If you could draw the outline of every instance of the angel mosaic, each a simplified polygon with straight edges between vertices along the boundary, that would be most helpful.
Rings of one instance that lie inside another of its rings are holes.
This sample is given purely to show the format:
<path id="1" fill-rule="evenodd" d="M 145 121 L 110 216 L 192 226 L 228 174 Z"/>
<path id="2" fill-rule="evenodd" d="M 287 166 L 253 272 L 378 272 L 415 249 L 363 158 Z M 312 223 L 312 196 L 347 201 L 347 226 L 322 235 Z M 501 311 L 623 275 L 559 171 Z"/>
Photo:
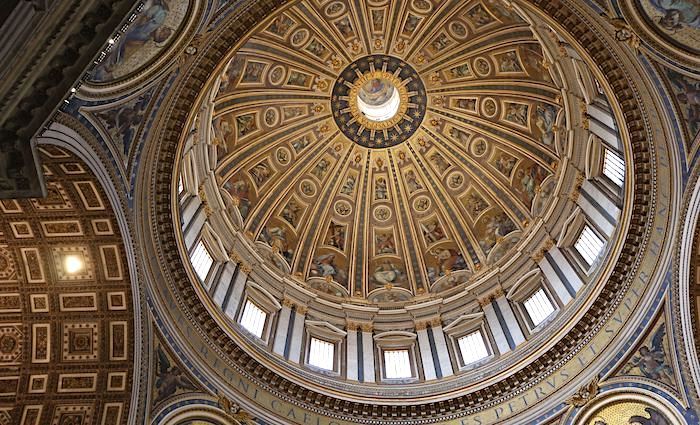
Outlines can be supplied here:
<path id="1" fill-rule="evenodd" d="M 496 159 L 493 163 L 494 166 L 500 173 L 509 178 L 517 162 L 516 158 L 502 152 Z"/>
<path id="2" fill-rule="evenodd" d="M 504 120 L 523 126 L 527 126 L 528 120 L 528 105 L 524 104 L 514 103 L 507 103 Z"/>
<path id="3" fill-rule="evenodd" d="M 236 117 L 237 137 L 244 137 L 257 129 L 257 125 L 254 114 L 247 114 L 245 115 L 241 115 Z"/>
<path id="4" fill-rule="evenodd" d="M 482 5 L 479 4 L 468 11 L 467 15 L 474 24 L 478 27 L 482 26 L 487 25 L 495 21 L 495 20 Z"/>
<path id="5" fill-rule="evenodd" d="M 387 182 L 384 177 L 379 177 L 375 182 L 375 191 L 374 189 L 375 194 L 374 199 L 377 200 L 384 200 L 388 199 L 388 191 Z"/>
<path id="6" fill-rule="evenodd" d="M 423 185 L 419 182 L 415 173 L 413 170 L 409 170 L 408 172 L 407 170 L 405 177 L 406 181 L 406 185 L 408 189 L 409 193 L 412 193 L 418 190 L 419 190 L 423 189 Z"/>
<path id="7" fill-rule="evenodd" d="M 196 387 L 177 364 L 173 364 L 168 356 L 161 347 L 157 347 L 155 390 L 154 404 L 157 404 L 171 396 L 180 393 L 197 391 Z"/>
<path id="8" fill-rule="evenodd" d="M 301 206 L 292 198 L 287 204 L 281 211 L 281 217 L 286 221 L 293 227 L 296 228 L 297 225 L 302 212 Z"/>
<path id="9" fill-rule="evenodd" d="M 394 236 L 393 232 L 377 232 L 375 236 L 375 250 L 376 254 L 396 254 L 396 248 L 395 243 Z"/>
<path id="10" fill-rule="evenodd" d="M 293 142 L 292 143 L 292 147 L 296 153 L 298 153 L 310 144 L 309 140 L 307 136 L 303 136 Z"/>
<path id="11" fill-rule="evenodd" d="M 439 263 L 439 270 L 437 270 L 437 277 L 443 276 L 450 272 L 454 271 L 467 269 L 467 263 L 459 250 L 451 249 L 436 249 L 429 252 Z M 433 270 L 433 275 L 435 274 L 435 270 Z M 429 269 L 429 275 L 431 274 Z"/>
<path id="12" fill-rule="evenodd" d="M 487 201 L 485 201 L 483 197 L 478 194 L 474 192 L 469 192 L 465 199 L 465 206 L 467 210 L 471 217 L 475 218 L 479 216 L 482 212 L 488 209 L 489 205 Z"/>
<path id="13" fill-rule="evenodd" d="M 294 250 L 289 247 L 287 233 L 284 228 L 276 226 L 271 226 L 269 227 L 265 227 L 261 233 L 259 239 L 271 246 L 272 248 L 277 250 L 291 264 L 294 254 Z"/>
<path id="14" fill-rule="evenodd" d="M 267 29 L 270 32 L 280 37 L 284 37 L 292 26 L 294 25 L 294 21 L 285 14 L 281 14 L 274 19 Z"/>
<path id="15" fill-rule="evenodd" d="M 346 230 L 344 225 L 341 225 L 331 221 L 326 235 L 325 244 L 333 247 L 343 252 L 345 246 L 346 234 Z"/>
<path id="16" fill-rule="evenodd" d="M 272 170 L 267 161 L 262 161 L 254 166 L 249 172 L 255 183 L 258 187 L 263 186 L 272 175 Z"/>
<path id="17" fill-rule="evenodd" d="M 244 180 L 239 180 L 231 182 L 231 181 L 225 183 L 224 187 L 231 195 L 237 204 L 237 207 L 243 219 L 246 219 L 251 205 L 250 198 L 250 188 L 248 182 Z"/>
<path id="18" fill-rule="evenodd" d="M 451 68 L 449 72 L 453 79 L 454 78 L 462 78 L 466 77 L 471 76 L 471 72 L 470 67 L 468 63 L 465 63 Z"/>
<path id="19" fill-rule="evenodd" d="M 535 126 L 541 131 L 541 142 L 547 146 L 551 146 L 554 142 L 554 129 L 557 113 L 557 109 L 554 105 L 545 104 L 543 105 L 537 105 L 535 112 Z"/>
<path id="20" fill-rule="evenodd" d="M 338 282 L 343 284 L 346 282 L 347 276 L 346 272 L 338 267 L 335 262 L 336 255 L 332 253 L 320 255 L 313 259 L 310 272 L 310 276 L 315 277 L 325 277 L 329 276 Z"/>
<path id="21" fill-rule="evenodd" d="M 520 64 L 518 56 L 515 51 L 510 51 L 503 54 L 497 56 L 498 63 L 500 72 L 522 72 L 523 70 Z"/>
<path id="22" fill-rule="evenodd" d="M 421 222 L 420 227 L 422 232 L 427 245 L 446 239 L 446 235 L 438 219 L 434 217 L 422 223 Z"/>
<path id="23" fill-rule="evenodd" d="M 321 159 L 315 166 L 311 171 L 312 174 L 316 176 L 319 180 L 323 180 L 323 179 L 328 171 L 329 171 L 330 163 L 327 159 Z"/>
<path id="24" fill-rule="evenodd" d="M 434 166 L 440 173 L 444 173 L 451 165 L 440 153 L 434 152 L 429 158 L 431 162 Z"/>
<path id="25" fill-rule="evenodd" d="M 350 196 L 352 195 L 355 187 L 356 181 L 356 177 L 353 175 L 348 175 L 341 189 L 341 194 L 347 195 Z"/>
<path id="26" fill-rule="evenodd" d="M 405 275 L 402 269 L 398 267 L 394 262 L 386 261 L 376 266 L 370 278 L 375 285 L 382 285 L 392 284 L 403 281 L 405 279 Z"/>
<path id="27" fill-rule="evenodd" d="M 679 104 L 682 115 L 686 118 L 687 124 L 691 133 L 691 138 L 695 136 L 700 130 L 700 81 L 692 79 L 674 71 L 667 71 L 667 75 L 673 86 L 675 97 Z"/>
<path id="28" fill-rule="evenodd" d="M 262 81 L 262 75 L 265 68 L 267 64 L 256 62 L 248 62 L 245 69 L 242 79 L 242 83 L 258 83 Z"/>
<path id="29" fill-rule="evenodd" d="M 516 177 L 516 181 L 519 183 L 522 195 L 523 202 L 527 205 L 531 205 L 536 193 L 539 189 L 542 182 L 548 175 L 545 169 L 535 163 L 525 171 L 521 169 Z"/>

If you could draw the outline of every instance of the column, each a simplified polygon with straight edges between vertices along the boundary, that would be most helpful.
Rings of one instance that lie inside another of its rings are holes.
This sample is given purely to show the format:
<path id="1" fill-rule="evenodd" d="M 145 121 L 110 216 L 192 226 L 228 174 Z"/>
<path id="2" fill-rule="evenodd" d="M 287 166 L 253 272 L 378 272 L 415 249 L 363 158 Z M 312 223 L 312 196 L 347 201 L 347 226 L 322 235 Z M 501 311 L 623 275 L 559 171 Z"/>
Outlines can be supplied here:
<path id="1" fill-rule="evenodd" d="M 244 291 L 248 275 L 251 271 L 251 267 L 249 265 L 241 263 L 237 267 L 233 283 L 229 288 L 228 292 L 225 297 L 222 308 L 228 317 L 235 321 L 237 312 L 240 304 L 242 295 Z"/>
<path id="2" fill-rule="evenodd" d="M 349 321 L 346 326 L 347 335 L 346 360 L 346 369 L 347 367 L 346 378 L 349 380 L 358 381 L 358 340 L 357 335 L 358 325 Z"/>
<path id="3" fill-rule="evenodd" d="M 363 324 L 361 328 L 362 330 L 363 367 L 363 382 L 375 382 L 375 361 L 373 337 L 373 328 L 371 324 Z"/>
<path id="4" fill-rule="evenodd" d="M 500 314 L 504 321 L 508 331 L 512 338 L 515 346 L 517 346 L 526 340 L 510 304 L 505 295 L 501 293 L 499 297 L 495 299 L 495 308 L 497 309 L 496 314 L 500 309 Z"/>
<path id="5" fill-rule="evenodd" d="M 431 332 L 432 333 L 442 375 L 444 377 L 450 376 L 454 374 L 451 360 L 449 354 L 445 337 L 441 322 L 439 319 L 432 322 Z"/>
<path id="6" fill-rule="evenodd" d="M 294 322 L 291 337 L 290 335 L 289 352 L 289 360 L 299 364 L 300 358 L 301 353 L 305 320 L 305 315 L 308 309 L 304 306 L 296 306 L 294 314 Z"/>
<path id="7" fill-rule="evenodd" d="M 284 356 L 288 338 L 290 318 L 291 318 L 291 310 L 292 304 L 291 300 L 285 298 L 282 303 L 282 307 L 279 313 L 273 346 L 273 352 L 281 356 Z"/>
<path id="8" fill-rule="evenodd" d="M 524 341 L 524 336 L 509 304 L 502 290 L 499 290 L 479 301 L 495 340 L 500 353 L 503 354 L 516 348 L 516 346 Z"/>
<path id="9" fill-rule="evenodd" d="M 418 343 L 424 374 L 426 380 L 432 380 L 437 378 L 433 356 L 427 332 L 427 324 L 424 322 L 416 323 L 416 328 Z"/>
<path id="10" fill-rule="evenodd" d="M 561 252 L 557 246 L 550 246 L 548 249 L 537 262 L 540 269 L 552 288 L 564 305 L 568 304 L 576 294 L 578 290 L 583 284 L 580 278 L 573 269 Z"/>
<path id="11" fill-rule="evenodd" d="M 221 273 L 216 281 L 212 282 L 212 286 L 211 288 L 213 300 L 218 306 L 222 306 L 226 295 L 230 286 L 233 284 L 237 266 L 235 263 L 230 261 L 223 264 Z"/>
<path id="12" fill-rule="evenodd" d="M 200 232 L 207 218 L 205 212 L 204 204 L 200 204 L 193 217 L 191 221 L 188 222 L 183 232 L 185 241 L 185 245 L 189 251 L 192 247 Z"/>

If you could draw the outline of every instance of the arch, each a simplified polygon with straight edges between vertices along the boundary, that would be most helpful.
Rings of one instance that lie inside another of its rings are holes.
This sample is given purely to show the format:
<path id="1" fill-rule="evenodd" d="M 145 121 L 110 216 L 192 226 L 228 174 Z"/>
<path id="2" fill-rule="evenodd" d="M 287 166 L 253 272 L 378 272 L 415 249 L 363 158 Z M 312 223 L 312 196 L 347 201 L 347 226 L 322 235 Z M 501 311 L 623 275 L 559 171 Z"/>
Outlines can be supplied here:
<path id="1" fill-rule="evenodd" d="M 90 136 L 87 130 L 67 116 L 61 115 L 36 139 L 38 146 L 51 145 L 60 147 L 69 151 L 86 164 L 97 179 L 108 199 L 117 222 L 122 239 L 127 261 L 127 266 L 131 287 L 133 313 L 133 333 L 134 339 L 132 388 L 130 409 L 127 423 L 132 424 L 142 423 L 145 416 L 145 401 L 147 396 L 148 376 L 146 367 L 136 365 L 147 365 L 149 356 L 147 348 L 150 334 L 150 327 L 146 326 L 148 309 L 145 300 L 145 296 L 139 284 L 139 271 L 134 240 L 132 236 L 130 219 L 125 213 L 128 202 L 125 195 L 117 189 L 119 181 L 118 177 L 110 172 L 94 138 Z"/>

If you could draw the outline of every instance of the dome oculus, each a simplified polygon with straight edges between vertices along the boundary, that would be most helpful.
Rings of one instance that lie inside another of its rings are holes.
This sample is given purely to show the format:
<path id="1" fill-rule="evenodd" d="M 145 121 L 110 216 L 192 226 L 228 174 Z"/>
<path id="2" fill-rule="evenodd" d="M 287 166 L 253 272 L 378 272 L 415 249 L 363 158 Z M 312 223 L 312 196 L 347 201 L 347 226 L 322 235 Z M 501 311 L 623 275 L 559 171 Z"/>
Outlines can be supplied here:
<path id="1" fill-rule="evenodd" d="M 415 70 L 409 65 L 395 57 L 374 55 L 362 58 L 352 63 L 341 73 L 334 86 L 332 96 L 332 109 L 334 119 L 338 126 L 349 139 L 365 147 L 372 148 L 384 148 L 397 145 L 408 139 L 420 125 L 426 110 L 426 95 L 424 85 Z"/>

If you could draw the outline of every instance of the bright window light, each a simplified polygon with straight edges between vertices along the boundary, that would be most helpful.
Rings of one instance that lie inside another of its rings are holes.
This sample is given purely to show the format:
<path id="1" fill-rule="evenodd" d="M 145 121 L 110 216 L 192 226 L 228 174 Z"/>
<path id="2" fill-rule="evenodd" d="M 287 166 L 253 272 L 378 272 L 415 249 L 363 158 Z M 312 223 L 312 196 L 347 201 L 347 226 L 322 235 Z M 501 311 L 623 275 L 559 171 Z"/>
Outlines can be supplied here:
<path id="1" fill-rule="evenodd" d="M 575 244 L 575 248 L 589 266 L 592 265 L 602 251 L 605 241 L 598 236 L 588 225 L 585 225 L 578 239 Z"/>
<path id="2" fill-rule="evenodd" d="M 334 362 L 334 353 L 335 345 L 332 343 L 312 337 L 311 339 L 309 357 L 308 363 L 313 366 L 327 370 L 333 370 Z"/>
<path id="3" fill-rule="evenodd" d="M 412 377 L 410 359 L 408 350 L 388 350 L 384 352 L 385 376 L 389 379 L 395 379 L 408 378 Z"/>
<path id="4" fill-rule="evenodd" d="M 546 294 L 543 288 L 540 288 L 528 298 L 524 302 L 524 306 L 530 317 L 534 326 L 537 326 L 553 313 L 555 309 L 552 303 Z"/>
<path id="5" fill-rule="evenodd" d="M 463 336 L 458 339 L 458 343 L 464 364 L 466 365 L 488 357 L 489 354 L 484 341 L 481 331 L 479 330 Z"/>
<path id="6" fill-rule="evenodd" d="M 250 300 L 247 300 L 240 321 L 240 325 L 248 331 L 259 338 L 262 338 L 267 314 L 263 310 Z"/>
<path id="7" fill-rule="evenodd" d="M 202 281 L 205 280 L 213 264 L 213 259 L 211 255 L 207 249 L 201 239 L 196 246 L 194 251 L 191 257 L 191 261 L 194 269 L 197 274 Z"/>
<path id="8" fill-rule="evenodd" d="M 625 167 L 624 159 L 617 153 L 609 149 L 605 148 L 604 149 L 603 174 L 611 180 L 616 185 L 621 187 L 624 183 Z"/>

